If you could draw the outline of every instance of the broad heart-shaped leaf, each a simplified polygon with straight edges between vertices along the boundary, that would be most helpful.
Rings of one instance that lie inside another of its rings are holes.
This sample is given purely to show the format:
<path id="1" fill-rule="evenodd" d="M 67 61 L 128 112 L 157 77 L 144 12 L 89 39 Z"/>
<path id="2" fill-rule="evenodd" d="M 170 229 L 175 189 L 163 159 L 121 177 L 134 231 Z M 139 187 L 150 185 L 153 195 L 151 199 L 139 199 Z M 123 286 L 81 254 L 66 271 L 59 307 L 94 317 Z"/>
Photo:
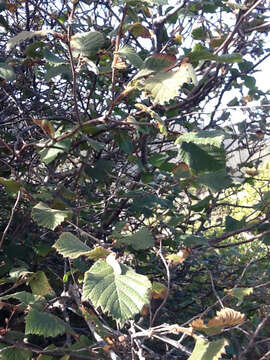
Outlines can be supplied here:
<path id="1" fill-rule="evenodd" d="M 12 81 L 16 79 L 16 76 L 14 70 L 12 69 L 14 68 L 9 65 L 5 63 L 0 63 L 0 78 L 2 78 L 6 80 L 7 81 Z"/>
<path id="2" fill-rule="evenodd" d="M 27 350 L 21 349 L 17 349 L 13 347 L 11 348 L 6 348 L 8 346 L 0 344 L 1 358 L 0 356 L 1 360 L 30 360 L 30 359 L 32 356 L 32 352 Z M 2 345 L 6 349 L 1 349 Z"/>
<path id="3" fill-rule="evenodd" d="M 90 57 L 95 55 L 100 48 L 104 45 L 105 39 L 102 33 L 95 31 L 89 31 L 91 32 L 78 33 L 73 36 L 72 36 L 70 44 L 71 46 L 72 51 L 75 56 L 80 55 L 84 56 L 88 56 Z"/>
<path id="4" fill-rule="evenodd" d="M 32 275 L 30 280 L 29 283 L 30 286 L 33 294 L 41 296 L 45 296 L 47 294 L 52 290 L 47 277 L 43 271 L 38 271 Z"/>
<path id="5" fill-rule="evenodd" d="M 32 215 L 33 219 L 37 222 L 39 226 L 42 226 L 50 229 L 53 230 L 59 225 L 67 218 L 71 215 L 69 211 L 65 211 L 53 209 L 47 206 L 45 203 L 40 202 L 32 208 Z"/>
<path id="6" fill-rule="evenodd" d="M 209 173 L 205 173 L 198 176 L 197 180 L 199 183 L 204 185 L 212 190 L 212 191 L 217 192 L 228 187 L 232 184 L 232 180 L 231 178 L 227 173 L 225 169 L 220 169 L 220 170 L 213 172 Z"/>
<path id="7" fill-rule="evenodd" d="M 149 94 L 152 99 L 154 104 L 158 104 L 163 105 L 168 102 L 175 97 L 179 95 L 179 90 L 184 83 L 188 83 L 192 82 L 195 86 L 197 82 L 195 73 L 193 68 L 191 64 L 186 63 L 181 65 L 178 71 L 172 72 L 174 71 L 166 72 L 160 72 L 153 76 L 145 80 L 144 87 L 144 91 Z"/>
<path id="8" fill-rule="evenodd" d="M 59 238 L 53 246 L 62 256 L 67 257 L 73 259 L 77 258 L 82 255 L 85 255 L 91 251 L 91 248 L 86 245 L 75 236 L 68 232 L 66 232 L 61 234 Z"/>
<path id="9" fill-rule="evenodd" d="M 226 158 L 226 153 L 223 144 L 223 140 L 226 135 L 222 132 L 218 130 L 214 131 L 202 131 L 195 133 L 188 133 L 178 138 L 175 143 L 179 146 L 179 156 L 181 160 L 188 164 L 191 169 L 196 173 L 207 172 L 214 172 L 223 169 L 225 172 Z"/>
<path id="10" fill-rule="evenodd" d="M 165 71 L 173 67 L 176 62 L 176 58 L 174 55 L 164 54 L 155 54 L 145 59 L 141 67 L 140 71 L 136 74 L 132 80 L 132 82 L 135 80 L 154 74 L 160 71 Z"/>
<path id="11" fill-rule="evenodd" d="M 33 31 L 35 32 L 29 31 L 23 31 L 18 34 L 14 37 L 8 40 L 6 47 L 7 51 L 9 51 L 14 47 L 21 42 L 32 38 L 36 36 L 45 36 L 53 31 L 51 30 L 40 30 L 38 31 Z"/>
<path id="12" fill-rule="evenodd" d="M 139 55 L 136 54 L 135 50 L 128 46 L 124 46 L 118 50 L 118 55 L 122 57 L 122 58 L 126 58 L 131 64 L 138 68 L 139 68 L 142 66 L 143 62 Z"/>
<path id="13" fill-rule="evenodd" d="M 42 335 L 46 337 L 55 337 L 59 335 L 64 333 L 70 327 L 65 322 L 56 316 L 48 313 L 38 311 L 35 309 L 31 309 L 25 318 L 26 327 L 25 328 L 25 334 L 29 334 Z"/>
<path id="14" fill-rule="evenodd" d="M 222 338 L 218 340 L 210 342 L 207 341 L 201 338 L 198 338 L 196 342 L 195 347 L 191 355 L 188 359 L 189 360 L 217 360 L 221 359 L 221 355 L 226 353 L 225 347 L 229 345 L 228 341 L 226 339 Z"/>
<path id="15" fill-rule="evenodd" d="M 90 300 L 95 308 L 101 307 L 102 311 L 106 312 L 116 320 L 119 324 L 123 325 L 128 319 L 133 318 L 136 314 L 140 312 L 144 305 L 149 303 L 149 292 L 151 287 L 151 283 L 147 277 L 136 273 L 130 268 L 125 265 L 121 264 L 121 274 L 117 274 L 109 264 L 107 264 L 105 260 L 101 259 L 96 262 L 85 274 L 83 286 L 83 300 Z"/>
<path id="16" fill-rule="evenodd" d="M 130 236 L 124 236 L 119 239 L 121 243 L 124 243 L 130 245 L 136 250 L 141 250 L 149 248 L 154 246 L 154 239 L 151 232 L 149 231 L 147 227 L 142 227 L 142 228 L 137 231 L 137 232 Z"/>

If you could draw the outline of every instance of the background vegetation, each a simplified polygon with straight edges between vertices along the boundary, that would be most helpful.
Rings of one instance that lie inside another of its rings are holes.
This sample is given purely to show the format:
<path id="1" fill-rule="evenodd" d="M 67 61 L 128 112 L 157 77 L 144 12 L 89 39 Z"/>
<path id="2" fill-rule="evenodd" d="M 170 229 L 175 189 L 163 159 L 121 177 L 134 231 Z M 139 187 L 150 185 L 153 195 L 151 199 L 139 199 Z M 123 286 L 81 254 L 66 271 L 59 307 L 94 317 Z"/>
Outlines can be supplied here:
<path id="1" fill-rule="evenodd" d="M 265 360 L 270 358 L 270 340 L 269 247 L 270 241 L 269 210 L 270 198 L 268 156 L 269 120 L 269 97 L 257 87 L 255 74 L 270 55 L 267 45 L 269 28 L 269 1 L 186 0 L 172 3 L 165 0 L 82 0 L 76 1 L 0 0 L 0 301 L 0 359 L 44 360 L 113 359 Z"/>

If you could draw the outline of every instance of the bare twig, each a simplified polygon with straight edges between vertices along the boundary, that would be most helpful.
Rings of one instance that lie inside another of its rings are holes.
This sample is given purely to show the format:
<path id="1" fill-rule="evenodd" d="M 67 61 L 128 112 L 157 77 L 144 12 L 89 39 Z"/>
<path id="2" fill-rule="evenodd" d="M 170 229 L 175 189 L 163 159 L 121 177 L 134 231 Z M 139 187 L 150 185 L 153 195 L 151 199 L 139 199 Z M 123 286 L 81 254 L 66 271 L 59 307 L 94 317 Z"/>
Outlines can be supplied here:
<path id="1" fill-rule="evenodd" d="M 2 248 L 3 242 L 7 232 L 9 228 L 13 218 L 15 210 L 17 206 L 20 199 L 21 193 L 20 189 L 17 194 L 17 197 L 13 207 L 12 208 L 10 217 L 7 225 L 4 231 L 3 232 L 0 243 L 0 249 Z"/>

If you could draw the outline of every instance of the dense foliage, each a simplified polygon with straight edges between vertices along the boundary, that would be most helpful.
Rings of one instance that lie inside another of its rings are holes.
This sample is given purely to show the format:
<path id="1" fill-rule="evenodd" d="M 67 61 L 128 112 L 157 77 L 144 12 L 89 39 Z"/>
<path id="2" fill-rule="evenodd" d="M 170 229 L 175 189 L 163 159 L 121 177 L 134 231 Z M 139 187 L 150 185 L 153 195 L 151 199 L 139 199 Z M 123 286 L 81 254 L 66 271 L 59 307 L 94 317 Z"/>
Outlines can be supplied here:
<path id="1" fill-rule="evenodd" d="M 268 161 L 269 115 L 269 97 L 257 87 L 255 74 L 270 54 L 267 44 L 269 25 L 269 3 L 265 0 L 232 2 L 223 0 L 184 1 L 150 0 L 71 0 L 0 0 L 0 306 L 0 359 L 47 359 L 143 359 L 216 360 L 220 359 L 265 360 L 270 358 L 269 338 L 270 310 L 269 254 L 270 234 L 269 210 L 270 198 Z"/>

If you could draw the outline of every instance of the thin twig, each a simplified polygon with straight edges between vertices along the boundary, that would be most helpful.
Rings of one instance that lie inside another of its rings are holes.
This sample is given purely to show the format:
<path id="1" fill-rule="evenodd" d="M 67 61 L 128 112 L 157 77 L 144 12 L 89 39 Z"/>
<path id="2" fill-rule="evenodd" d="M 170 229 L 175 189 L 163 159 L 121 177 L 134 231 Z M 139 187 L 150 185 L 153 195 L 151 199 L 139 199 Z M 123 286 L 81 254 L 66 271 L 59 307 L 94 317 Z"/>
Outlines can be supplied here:
<path id="1" fill-rule="evenodd" d="M 7 225 L 2 235 L 0 243 L 0 249 L 2 248 L 3 242 L 7 232 L 9 228 L 13 218 L 15 210 L 17 206 L 20 199 L 21 193 L 20 189 L 17 194 L 17 197 L 13 207 L 12 208 L 10 217 Z"/>

